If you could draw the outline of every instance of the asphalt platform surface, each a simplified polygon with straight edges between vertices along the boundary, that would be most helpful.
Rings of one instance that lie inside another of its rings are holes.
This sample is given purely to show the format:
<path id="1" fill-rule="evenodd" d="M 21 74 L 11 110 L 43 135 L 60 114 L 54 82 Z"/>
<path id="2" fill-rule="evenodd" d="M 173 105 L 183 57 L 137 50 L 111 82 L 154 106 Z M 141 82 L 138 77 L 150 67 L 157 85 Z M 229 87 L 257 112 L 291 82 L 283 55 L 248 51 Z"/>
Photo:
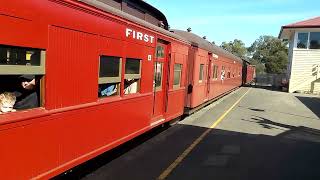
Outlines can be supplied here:
<path id="1" fill-rule="evenodd" d="M 185 118 L 173 127 L 167 128 L 158 128 L 116 149 L 102 155 L 78 167 L 63 175 L 56 177 L 56 179 L 111 180 L 148 180 L 157 179 L 169 168 L 170 172 L 165 175 L 165 179 L 172 180 L 209 180 L 213 179 L 220 180 L 281 180 L 286 179 L 295 180 L 315 180 L 320 179 L 320 100 L 319 96 L 287 93 L 258 88 L 242 87 L 190 116 Z M 192 149 L 187 155 L 172 168 L 172 164 L 179 157 L 181 158 L 183 153 L 191 144 L 208 130 L 210 130 Z M 218 119 L 219 123 L 213 129 L 212 126 Z M 239 103 L 234 104 L 240 99 Z"/>

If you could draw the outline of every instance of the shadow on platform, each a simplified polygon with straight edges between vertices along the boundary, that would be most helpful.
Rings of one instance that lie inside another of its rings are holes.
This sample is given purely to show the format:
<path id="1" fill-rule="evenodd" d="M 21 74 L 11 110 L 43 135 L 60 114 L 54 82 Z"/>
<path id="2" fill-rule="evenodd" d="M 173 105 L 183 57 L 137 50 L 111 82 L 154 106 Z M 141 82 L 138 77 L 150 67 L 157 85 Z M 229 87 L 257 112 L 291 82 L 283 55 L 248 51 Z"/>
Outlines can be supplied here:
<path id="1" fill-rule="evenodd" d="M 223 130 L 221 129 L 213 129 L 209 134 L 192 152 L 174 172 L 169 176 L 168 180 L 181 179 L 216 179 L 223 180 L 234 179 L 238 180 L 247 179 L 272 180 L 313 179 L 320 179 L 320 173 L 318 170 L 320 159 L 320 132 L 319 130 L 301 126 L 297 127 L 272 121 L 272 120 L 256 116 L 247 121 L 256 123 L 267 129 L 281 129 L 285 132 L 273 136 L 261 134 L 255 134 Z"/>
<path id="2" fill-rule="evenodd" d="M 232 179 L 260 179 L 258 180 L 281 179 L 320 179 L 319 162 L 320 164 L 320 131 L 315 129 L 304 127 L 297 127 L 279 123 L 260 117 L 256 116 L 247 121 L 259 124 L 264 128 L 271 129 L 273 128 L 288 129 L 283 133 L 273 136 L 230 131 L 219 129 L 213 129 L 186 158 L 171 174 L 167 179 L 217 179 L 221 180 Z M 154 130 L 97 157 L 83 164 L 76 167 L 71 172 L 65 173 L 53 179 L 111 179 L 115 180 L 134 179 L 144 180 L 155 179 L 161 174 L 163 170 L 171 164 L 187 147 L 207 129 L 202 127 L 178 124 L 168 129 L 166 128 L 157 128 Z"/>
<path id="3" fill-rule="evenodd" d="M 296 96 L 297 100 L 298 99 L 307 107 L 316 115 L 317 115 L 318 118 L 320 118 L 320 98 L 318 97 L 308 97 L 300 96 Z"/>
<path id="4" fill-rule="evenodd" d="M 282 87 L 271 86 L 267 85 L 250 85 L 249 87 L 260 89 L 263 89 L 271 91 L 284 92 L 286 91 L 282 91 Z"/>

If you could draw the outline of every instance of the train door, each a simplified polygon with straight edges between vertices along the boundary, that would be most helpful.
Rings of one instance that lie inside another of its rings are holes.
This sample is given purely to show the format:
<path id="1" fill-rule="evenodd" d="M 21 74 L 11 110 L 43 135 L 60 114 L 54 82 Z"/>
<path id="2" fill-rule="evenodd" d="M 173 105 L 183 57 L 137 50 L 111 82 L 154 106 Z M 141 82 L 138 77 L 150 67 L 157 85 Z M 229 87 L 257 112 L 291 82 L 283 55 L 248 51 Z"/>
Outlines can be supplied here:
<path id="1" fill-rule="evenodd" d="M 164 120 L 164 116 L 166 99 L 166 88 L 167 88 L 166 84 L 168 76 L 167 77 L 168 61 L 168 45 L 164 43 L 160 42 L 157 43 L 156 52 L 156 58 L 154 62 L 154 70 L 153 91 L 153 112 L 152 123 L 157 123 L 158 121 L 162 121 Z"/>
<path id="2" fill-rule="evenodd" d="M 209 97 L 210 91 L 210 84 L 211 76 L 209 76 L 213 73 L 211 72 L 212 68 L 212 57 L 211 59 L 212 55 L 210 54 L 208 54 L 207 66 L 206 73 L 207 71 L 206 80 L 206 89 L 205 87 L 206 93 L 205 91 L 206 99 L 210 98 Z"/>

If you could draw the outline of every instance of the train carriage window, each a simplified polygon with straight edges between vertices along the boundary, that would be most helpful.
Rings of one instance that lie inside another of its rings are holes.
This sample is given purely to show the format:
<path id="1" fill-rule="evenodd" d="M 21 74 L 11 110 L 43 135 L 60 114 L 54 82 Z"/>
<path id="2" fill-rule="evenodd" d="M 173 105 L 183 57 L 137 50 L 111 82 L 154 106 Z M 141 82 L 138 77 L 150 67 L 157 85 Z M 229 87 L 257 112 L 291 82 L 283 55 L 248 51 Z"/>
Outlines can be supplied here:
<path id="1" fill-rule="evenodd" d="M 179 88 L 181 87 L 181 83 L 182 69 L 182 64 L 175 64 L 174 67 L 174 81 L 173 86 L 175 90 L 175 88 Z"/>
<path id="2" fill-rule="evenodd" d="M 199 82 L 202 82 L 203 78 L 204 68 L 204 64 L 200 64 L 199 78 Z"/>
<path id="3" fill-rule="evenodd" d="M 160 58 L 164 58 L 165 54 L 164 52 L 164 48 L 160 45 L 158 45 L 156 51 L 156 57 Z"/>
<path id="4" fill-rule="evenodd" d="M 226 75 L 225 68 L 226 67 L 222 66 L 221 71 L 221 80 L 224 80 Z"/>
<path id="5" fill-rule="evenodd" d="M 13 112 L 17 110 L 22 110 L 34 108 L 38 107 L 43 106 L 44 98 L 44 87 L 44 81 L 42 77 L 45 75 L 45 63 L 46 51 L 41 49 L 22 47 L 10 46 L 4 45 L 0 45 L 0 103 L 0 114 L 9 112 Z M 3 109 L 3 107 L 7 107 L 7 109 Z M 8 104 L 10 105 L 8 110 Z"/>
<path id="6" fill-rule="evenodd" d="M 163 68 L 163 63 L 159 62 L 156 62 L 154 68 L 154 88 L 157 90 L 161 90 L 162 86 L 162 82 Z"/>
<path id="7" fill-rule="evenodd" d="M 141 69 L 141 59 L 130 58 L 126 58 L 125 71 L 124 91 L 124 94 L 131 94 L 138 93 L 140 90 Z"/>
<path id="8" fill-rule="evenodd" d="M 212 62 L 210 67 L 211 69 L 210 70 L 212 71 L 209 71 L 213 74 L 210 76 L 213 80 L 214 78 L 214 66 Z"/>
<path id="9" fill-rule="evenodd" d="M 8 46 L 0 45 L 0 56 L 1 74 L 32 74 L 30 73 L 37 74 L 44 74 L 45 72 L 44 63 L 45 65 L 45 51 L 38 49 L 27 48 Z"/>
<path id="10" fill-rule="evenodd" d="M 121 80 L 121 68 L 122 58 L 118 57 L 106 56 L 102 56 L 100 57 L 99 66 L 99 82 L 98 93 L 98 97 L 105 97 L 119 95 L 119 92 Z"/>
<path id="11" fill-rule="evenodd" d="M 213 79 L 217 79 L 218 73 L 218 67 L 219 66 L 215 65 L 213 67 Z"/>

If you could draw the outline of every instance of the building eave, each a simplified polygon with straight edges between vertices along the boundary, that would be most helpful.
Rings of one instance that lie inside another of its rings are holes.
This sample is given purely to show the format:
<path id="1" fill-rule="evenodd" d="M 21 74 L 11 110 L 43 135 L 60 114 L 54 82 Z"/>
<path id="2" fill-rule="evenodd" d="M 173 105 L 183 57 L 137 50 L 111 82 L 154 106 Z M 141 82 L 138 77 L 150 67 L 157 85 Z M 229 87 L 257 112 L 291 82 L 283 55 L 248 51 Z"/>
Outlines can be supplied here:
<path id="1" fill-rule="evenodd" d="M 318 26 L 282 26 L 280 32 L 278 36 L 279 39 L 289 39 L 292 32 L 301 30 L 306 29 L 312 30 L 313 29 L 318 29 L 316 30 L 320 29 L 320 25 L 316 25 Z"/>

